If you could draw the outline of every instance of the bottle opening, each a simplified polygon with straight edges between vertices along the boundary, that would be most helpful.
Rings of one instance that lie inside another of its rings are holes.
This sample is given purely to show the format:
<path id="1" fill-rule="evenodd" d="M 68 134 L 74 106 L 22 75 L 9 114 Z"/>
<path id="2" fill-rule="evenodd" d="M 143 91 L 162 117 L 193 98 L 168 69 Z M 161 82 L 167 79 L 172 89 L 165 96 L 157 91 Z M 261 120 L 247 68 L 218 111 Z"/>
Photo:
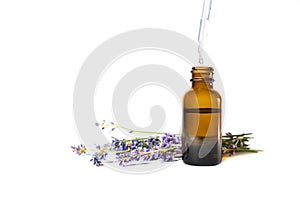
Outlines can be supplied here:
<path id="1" fill-rule="evenodd" d="M 213 77 L 214 71 L 215 70 L 211 67 L 204 67 L 200 66 L 202 67 L 193 67 L 191 72 L 192 74 L 192 79 L 190 81 L 194 82 L 203 81 L 210 83 L 212 86 L 212 84 L 214 81 Z"/>

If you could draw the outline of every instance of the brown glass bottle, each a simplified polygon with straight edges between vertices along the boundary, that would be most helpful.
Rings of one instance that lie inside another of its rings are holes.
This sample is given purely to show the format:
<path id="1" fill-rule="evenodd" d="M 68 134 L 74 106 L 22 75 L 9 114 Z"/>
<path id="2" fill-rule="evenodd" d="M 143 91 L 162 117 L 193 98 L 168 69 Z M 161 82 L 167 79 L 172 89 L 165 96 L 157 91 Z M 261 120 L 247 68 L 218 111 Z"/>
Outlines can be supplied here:
<path id="1" fill-rule="evenodd" d="M 184 95 L 183 102 L 183 131 L 182 136 L 183 162 L 187 164 L 194 165 L 205 166 L 216 165 L 220 163 L 222 154 L 221 153 L 222 142 L 221 135 L 221 96 L 217 91 L 213 89 L 213 68 L 209 67 L 192 67 L 192 88 Z"/>

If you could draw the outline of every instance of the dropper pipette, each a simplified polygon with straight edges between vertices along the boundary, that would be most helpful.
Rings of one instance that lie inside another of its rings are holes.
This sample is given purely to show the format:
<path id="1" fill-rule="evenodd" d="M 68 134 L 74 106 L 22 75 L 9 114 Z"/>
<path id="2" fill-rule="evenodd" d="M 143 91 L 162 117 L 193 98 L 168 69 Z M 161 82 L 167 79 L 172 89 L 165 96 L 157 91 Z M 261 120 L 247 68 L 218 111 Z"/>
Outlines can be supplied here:
<path id="1" fill-rule="evenodd" d="M 202 12 L 201 15 L 199 28 L 198 37 L 198 44 L 199 60 L 199 64 L 202 65 L 204 64 L 203 52 L 202 51 L 204 48 L 205 41 L 207 34 L 206 25 L 209 20 L 211 8 L 212 2 L 212 0 L 203 0 Z"/>

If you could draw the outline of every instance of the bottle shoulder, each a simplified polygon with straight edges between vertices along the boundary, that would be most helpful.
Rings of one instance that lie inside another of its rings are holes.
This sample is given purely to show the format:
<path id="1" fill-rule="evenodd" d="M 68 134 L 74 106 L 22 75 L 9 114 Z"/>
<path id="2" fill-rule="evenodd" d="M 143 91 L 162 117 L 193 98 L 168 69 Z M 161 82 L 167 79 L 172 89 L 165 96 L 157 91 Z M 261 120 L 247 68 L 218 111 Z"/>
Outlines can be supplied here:
<path id="1" fill-rule="evenodd" d="M 221 97 L 220 93 L 216 90 L 215 89 L 211 89 L 210 92 L 211 94 L 216 96 L 217 97 L 221 98 Z"/>
<path id="2" fill-rule="evenodd" d="M 221 103 L 222 99 L 221 96 L 218 91 L 215 90 L 210 88 L 211 89 L 196 89 L 192 88 L 186 92 L 183 98 L 183 103 L 184 107 L 190 107 L 194 108 L 201 107 L 221 107 Z"/>

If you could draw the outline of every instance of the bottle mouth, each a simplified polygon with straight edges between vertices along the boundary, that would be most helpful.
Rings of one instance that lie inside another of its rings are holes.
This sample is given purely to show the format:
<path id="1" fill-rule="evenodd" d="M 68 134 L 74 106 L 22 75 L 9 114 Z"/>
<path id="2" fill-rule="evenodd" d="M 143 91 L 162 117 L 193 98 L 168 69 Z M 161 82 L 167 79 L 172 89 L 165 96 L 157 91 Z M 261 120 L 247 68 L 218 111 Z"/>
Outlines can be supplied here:
<path id="1" fill-rule="evenodd" d="M 195 66 L 197 67 L 193 67 L 191 72 L 194 73 L 202 73 L 200 74 L 205 73 L 211 73 L 215 70 L 211 67 L 199 66 Z"/>

